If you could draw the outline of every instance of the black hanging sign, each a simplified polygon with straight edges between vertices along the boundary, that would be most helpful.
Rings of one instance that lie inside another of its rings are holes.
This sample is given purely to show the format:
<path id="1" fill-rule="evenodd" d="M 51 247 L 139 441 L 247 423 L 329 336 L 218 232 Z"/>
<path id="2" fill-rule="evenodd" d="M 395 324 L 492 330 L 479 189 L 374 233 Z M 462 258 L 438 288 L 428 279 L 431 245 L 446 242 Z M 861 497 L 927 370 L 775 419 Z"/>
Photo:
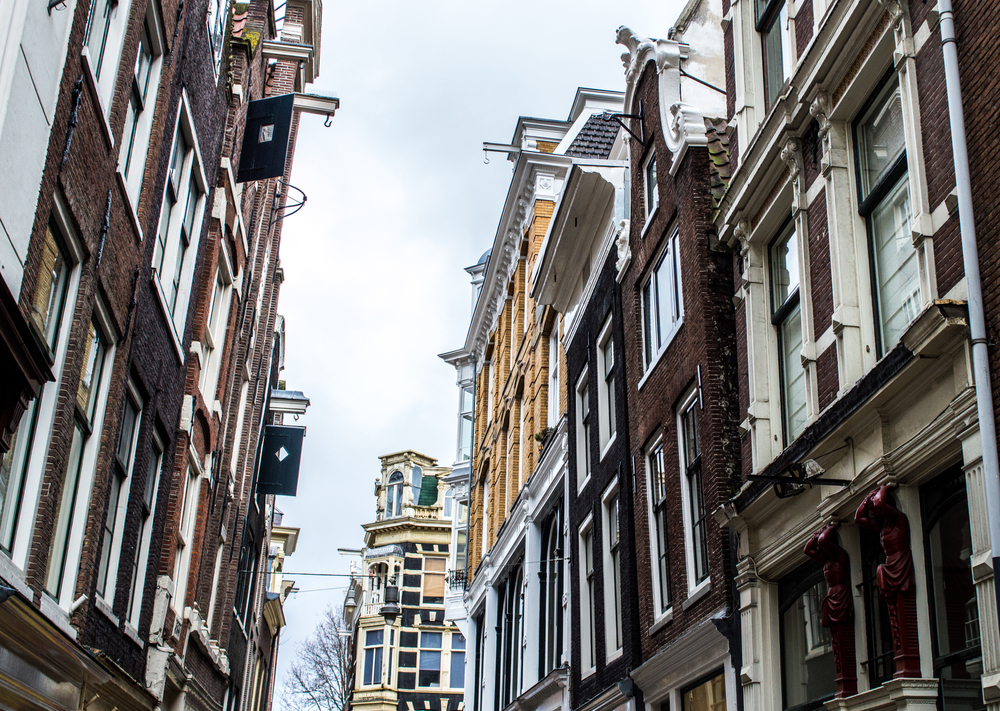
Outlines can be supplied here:
<path id="1" fill-rule="evenodd" d="M 290 496 L 296 495 L 303 439 L 305 431 L 305 427 L 280 425 L 266 425 L 265 429 L 258 475 L 257 493 Z"/>
<path id="2" fill-rule="evenodd" d="M 282 176 L 285 168 L 295 93 L 293 93 L 251 101 L 248 106 L 239 167 L 236 179 L 238 183 Z"/>

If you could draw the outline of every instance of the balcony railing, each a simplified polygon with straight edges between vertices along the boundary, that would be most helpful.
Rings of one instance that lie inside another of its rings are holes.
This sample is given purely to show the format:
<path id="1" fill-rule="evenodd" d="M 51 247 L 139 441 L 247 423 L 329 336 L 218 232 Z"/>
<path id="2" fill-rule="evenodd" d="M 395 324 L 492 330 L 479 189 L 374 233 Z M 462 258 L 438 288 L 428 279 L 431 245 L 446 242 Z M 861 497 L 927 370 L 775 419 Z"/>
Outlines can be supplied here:
<path id="1" fill-rule="evenodd" d="M 448 585 L 452 591 L 460 590 L 464 591 L 467 587 L 468 578 L 466 569 L 448 571 L 446 578 Z"/>

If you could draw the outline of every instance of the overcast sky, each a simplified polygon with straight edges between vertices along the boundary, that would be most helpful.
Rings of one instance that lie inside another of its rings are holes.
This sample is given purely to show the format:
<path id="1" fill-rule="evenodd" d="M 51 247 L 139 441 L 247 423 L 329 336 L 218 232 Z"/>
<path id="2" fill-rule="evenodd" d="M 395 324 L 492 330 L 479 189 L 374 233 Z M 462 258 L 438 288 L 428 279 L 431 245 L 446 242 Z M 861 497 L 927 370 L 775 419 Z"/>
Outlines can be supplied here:
<path id="1" fill-rule="evenodd" d="M 341 107 L 327 129 L 319 116 L 303 116 L 291 181 L 309 196 L 305 208 L 284 223 L 281 256 L 285 277 L 278 309 L 286 318 L 287 346 L 284 376 L 288 389 L 302 389 L 312 403 L 301 423 L 308 425 L 297 497 L 278 497 L 285 525 L 302 528 L 297 550 L 284 566 L 287 571 L 347 573 L 350 561 L 335 550 L 363 546 L 362 524 L 375 518 L 373 488 L 381 455 L 411 448 L 451 465 L 455 456 L 458 397 L 454 370 L 436 355 L 463 346 L 471 312 L 471 288 L 464 267 L 474 264 L 493 241 L 511 176 L 511 163 L 497 153 L 484 165 L 483 141 L 510 143 L 518 115 L 566 120 L 577 86 L 624 91 L 624 75 L 615 31 L 623 23 L 641 35 L 664 38 L 685 0 L 634 1 L 556 0 L 458 2 L 445 0 L 325 2 L 320 77 L 311 90 L 340 97 Z M 281 710 L 284 678 L 298 643 L 309 636 L 325 606 L 343 604 L 345 577 L 292 576 L 300 591 L 286 603 L 274 707 Z"/>

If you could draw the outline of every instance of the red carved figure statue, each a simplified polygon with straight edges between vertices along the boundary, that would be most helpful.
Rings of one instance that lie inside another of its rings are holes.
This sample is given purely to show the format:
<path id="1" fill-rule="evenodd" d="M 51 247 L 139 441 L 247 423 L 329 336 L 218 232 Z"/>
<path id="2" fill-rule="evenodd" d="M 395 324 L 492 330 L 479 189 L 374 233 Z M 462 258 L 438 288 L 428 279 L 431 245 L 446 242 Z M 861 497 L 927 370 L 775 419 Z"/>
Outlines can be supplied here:
<path id="1" fill-rule="evenodd" d="M 888 485 L 883 485 L 866 496 L 856 513 L 855 520 L 859 526 L 879 531 L 882 548 L 887 560 L 877 568 L 877 578 L 880 594 L 888 609 L 893 640 L 895 665 L 894 677 L 919 677 L 920 673 L 915 596 L 915 573 L 911 555 L 909 526 L 907 517 L 895 507 Z"/>
<path id="2" fill-rule="evenodd" d="M 811 558 L 822 564 L 829 592 L 822 603 L 822 624 L 830 630 L 836 674 L 837 691 L 836 696 L 840 698 L 856 695 L 857 691 L 857 681 L 854 624 L 854 611 L 850 577 L 850 562 L 847 552 L 839 545 L 835 531 L 836 524 L 831 524 L 814 534 L 803 551 Z"/>

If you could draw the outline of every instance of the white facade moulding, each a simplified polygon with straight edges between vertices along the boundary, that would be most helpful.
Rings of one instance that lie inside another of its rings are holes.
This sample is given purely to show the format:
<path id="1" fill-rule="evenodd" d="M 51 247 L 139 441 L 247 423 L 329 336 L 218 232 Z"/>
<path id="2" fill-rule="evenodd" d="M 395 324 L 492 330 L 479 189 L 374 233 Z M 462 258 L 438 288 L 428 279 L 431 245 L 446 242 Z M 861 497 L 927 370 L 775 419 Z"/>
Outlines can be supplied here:
<path id="1" fill-rule="evenodd" d="M 332 116 L 340 106 L 339 98 L 324 96 L 316 94 L 296 92 L 293 104 L 293 109 L 302 113 L 313 114 L 327 116 Z"/>

